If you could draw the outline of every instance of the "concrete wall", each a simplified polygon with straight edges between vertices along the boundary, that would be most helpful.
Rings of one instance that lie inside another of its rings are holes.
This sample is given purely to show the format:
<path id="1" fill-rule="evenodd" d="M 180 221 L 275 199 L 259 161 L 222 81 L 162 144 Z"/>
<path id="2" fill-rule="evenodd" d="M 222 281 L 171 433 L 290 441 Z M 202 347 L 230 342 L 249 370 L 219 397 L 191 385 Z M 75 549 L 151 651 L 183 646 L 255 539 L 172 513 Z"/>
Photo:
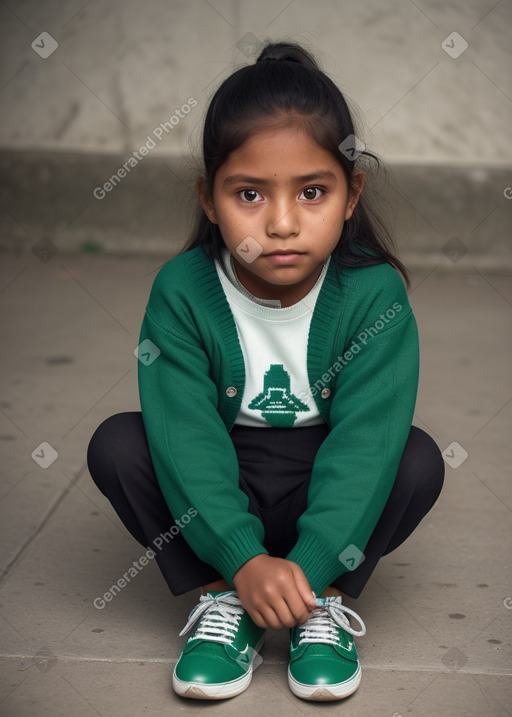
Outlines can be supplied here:
<path id="1" fill-rule="evenodd" d="M 197 151 L 202 119 L 209 98 L 221 80 L 238 67 L 254 60 L 262 40 L 288 38 L 307 44 L 330 76 L 346 94 L 360 120 L 358 132 L 366 144 L 393 165 L 402 168 L 404 193 L 408 188 L 407 167 L 426 167 L 429 182 L 436 183 L 436 166 L 466 172 L 469 184 L 456 201 L 473 213 L 472 195 L 484 184 L 496 185 L 491 201 L 469 218 L 469 232 L 483 217 L 481 210 L 492 209 L 501 229 L 510 229 L 511 204 L 503 193 L 510 184 L 512 107 L 511 43 L 512 5 L 508 0 L 457 0 L 448 4 L 439 0 L 344 0 L 260 0 L 256 2 L 228 0 L 89 0 L 15 0 L 0 5 L 1 66 L 0 83 L 0 148 L 3 169 L 8 175 L 1 189 L 3 246 L 26 249 L 40 232 L 52 235 L 57 246 L 74 250 L 88 241 L 116 251 L 146 249 L 167 251 L 172 241 L 181 244 L 189 222 L 180 188 L 190 197 L 195 164 L 187 159 Z M 99 201 L 92 196 L 95 187 L 104 183 L 149 137 L 155 145 L 112 194 Z M 123 209 L 128 218 L 136 196 L 150 195 L 149 178 L 165 184 L 169 193 L 154 189 L 165 204 L 155 204 L 147 221 L 126 222 L 108 218 Z M 434 207 L 446 194 L 432 185 L 407 200 L 413 207 L 428 194 Z M 61 196 L 62 215 L 56 224 L 51 211 L 34 209 Z M 462 232 L 455 221 L 433 248 L 437 252 L 454 232 Z M 430 238 L 419 230 L 410 237 L 429 243 Z M 57 167 L 64 152 L 68 163 L 61 173 Z"/>

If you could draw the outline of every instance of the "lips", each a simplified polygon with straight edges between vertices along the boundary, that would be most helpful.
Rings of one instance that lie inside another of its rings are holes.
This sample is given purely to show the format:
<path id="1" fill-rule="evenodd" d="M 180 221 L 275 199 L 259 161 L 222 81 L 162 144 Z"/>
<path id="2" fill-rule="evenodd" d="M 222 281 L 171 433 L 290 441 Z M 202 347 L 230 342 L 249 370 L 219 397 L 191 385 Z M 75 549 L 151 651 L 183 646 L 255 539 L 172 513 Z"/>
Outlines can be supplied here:
<path id="1" fill-rule="evenodd" d="M 268 261 L 275 265 L 293 265 L 300 262 L 300 257 L 304 255 L 304 252 L 298 252 L 291 250 L 281 251 L 277 250 L 277 251 L 264 255 Z"/>
<path id="2" fill-rule="evenodd" d="M 277 250 L 273 252 L 271 252 L 265 255 L 266 256 L 282 255 L 286 255 L 291 254 L 296 255 L 304 253 L 304 252 L 297 251 L 292 249 L 293 250 L 287 250 L 283 251 Z"/>

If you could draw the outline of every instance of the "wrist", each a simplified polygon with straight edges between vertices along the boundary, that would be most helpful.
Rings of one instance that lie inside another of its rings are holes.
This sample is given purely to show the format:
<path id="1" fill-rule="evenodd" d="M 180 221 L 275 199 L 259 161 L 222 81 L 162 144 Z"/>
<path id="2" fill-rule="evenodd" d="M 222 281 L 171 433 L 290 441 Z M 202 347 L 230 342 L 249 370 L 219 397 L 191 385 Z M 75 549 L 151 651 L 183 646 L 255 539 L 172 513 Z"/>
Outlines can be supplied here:
<path id="1" fill-rule="evenodd" d="M 235 585 L 235 580 L 244 569 L 249 565 L 249 568 L 253 567 L 260 562 L 271 557 L 265 553 L 261 553 L 252 557 L 240 566 L 240 567 L 236 572 L 233 577 L 233 585 Z"/>

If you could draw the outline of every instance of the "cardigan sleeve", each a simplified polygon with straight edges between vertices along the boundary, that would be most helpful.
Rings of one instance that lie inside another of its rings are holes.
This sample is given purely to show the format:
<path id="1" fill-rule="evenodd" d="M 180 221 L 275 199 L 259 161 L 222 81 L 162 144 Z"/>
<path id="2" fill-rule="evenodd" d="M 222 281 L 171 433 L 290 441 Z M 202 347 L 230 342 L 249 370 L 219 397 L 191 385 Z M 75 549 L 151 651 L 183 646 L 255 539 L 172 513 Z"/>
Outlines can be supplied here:
<path id="1" fill-rule="evenodd" d="M 138 362 L 139 391 L 143 420 L 155 473 L 167 504 L 174 519 L 178 520 L 187 513 L 194 516 L 181 528 L 184 538 L 198 557 L 214 567 L 231 585 L 233 576 L 240 566 L 255 555 L 268 552 L 263 546 L 264 529 L 260 520 L 248 511 L 248 497 L 239 487 L 239 466 L 233 443 L 217 409 L 218 399 L 217 387 L 211 377 L 209 359 L 203 347 L 191 334 L 184 336 L 157 323 L 147 310 L 142 323 L 139 344 L 149 339 L 161 353 L 148 365 Z"/>
<path id="2" fill-rule="evenodd" d="M 353 345 L 360 349 L 339 371 L 330 408 L 331 430 L 317 452 L 311 475 L 307 508 L 297 522 L 298 541 L 286 558 L 300 565 L 317 595 L 342 574 L 355 568 L 362 561 L 366 545 L 387 502 L 410 430 L 417 393 L 419 363 L 417 325 L 400 280 L 401 289 L 392 293 L 400 298 L 401 313 L 378 333 L 357 343 L 356 337 L 379 315 L 376 301 L 353 336 Z M 390 307 L 394 300 L 388 293 L 385 305 Z"/>

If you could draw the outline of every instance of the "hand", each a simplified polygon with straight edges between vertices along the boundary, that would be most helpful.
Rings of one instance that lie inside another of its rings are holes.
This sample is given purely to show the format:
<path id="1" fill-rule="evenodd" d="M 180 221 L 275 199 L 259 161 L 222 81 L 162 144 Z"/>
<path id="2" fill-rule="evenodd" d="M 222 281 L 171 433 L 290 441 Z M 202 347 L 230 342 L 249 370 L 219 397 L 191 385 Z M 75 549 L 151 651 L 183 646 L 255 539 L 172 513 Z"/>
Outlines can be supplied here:
<path id="1" fill-rule="evenodd" d="M 315 606 L 315 598 L 305 575 L 299 565 L 291 561 L 263 554 L 259 554 L 246 562 L 234 575 L 233 584 L 243 605 L 256 625 L 262 628 L 272 628 L 277 629 L 294 626 L 305 622 Z"/>

